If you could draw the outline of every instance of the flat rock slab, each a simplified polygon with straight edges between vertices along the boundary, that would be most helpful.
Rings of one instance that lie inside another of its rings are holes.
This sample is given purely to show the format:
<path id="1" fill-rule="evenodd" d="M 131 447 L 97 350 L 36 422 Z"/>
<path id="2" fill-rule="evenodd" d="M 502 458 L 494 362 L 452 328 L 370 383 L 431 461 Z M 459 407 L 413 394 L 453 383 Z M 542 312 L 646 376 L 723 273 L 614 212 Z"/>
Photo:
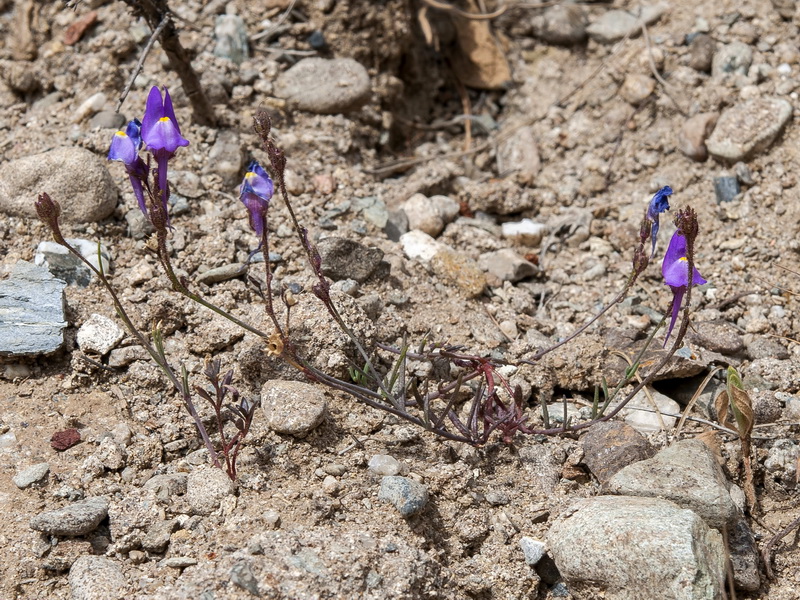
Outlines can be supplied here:
<path id="1" fill-rule="evenodd" d="M 629 424 L 616 421 L 598 422 L 591 426 L 581 440 L 584 453 L 583 461 L 589 469 L 598 479 L 602 483 L 606 482 L 621 469 L 631 464 L 651 457 L 654 453 L 654 449 L 647 439 Z"/>
<path id="2" fill-rule="evenodd" d="M 655 4 L 657 5 L 642 6 L 640 11 L 610 10 L 602 14 L 602 16 L 588 26 L 586 30 L 589 35 L 594 41 L 607 44 L 616 42 L 627 36 L 634 37 L 640 34 L 642 21 L 648 25 L 655 23 L 669 7 L 664 4 Z"/>
<path id="3" fill-rule="evenodd" d="M 38 244 L 34 259 L 35 265 L 45 267 L 55 276 L 65 281 L 69 284 L 76 284 L 81 287 L 87 287 L 94 276 L 92 271 L 82 261 L 63 246 L 53 241 L 44 241 Z M 91 264 L 100 271 L 101 264 L 98 258 L 98 242 L 82 239 L 67 239 L 66 241 L 74 248 Z M 107 248 L 101 244 L 100 249 L 100 258 L 102 262 L 102 271 L 106 274 L 110 274 L 110 255 Z"/>
<path id="4" fill-rule="evenodd" d="M 632 496 L 665 498 L 681 506 L 695 511 L 709 526 L 719 529 L 734 522 L 739 514 L 728 490 L 726 479 L 712 451 L 700 440 L 682 440 L 663 450 L 650 459 L 630 465 L 614 475 L 604 487 L 604 493 Z"/>
<path id="5" fill-rule="evenodd" d="M 329 59 L 314 57 L 303 59 L 278 77 L 274 87 L 276 96 L 287 100 L 301 110 L 319 114 L 334 114 L 350 112 L 358 109 L 366 103 L 371 93 L 371 84 L 369 76 L 365 68 L 355 60 L 347 58 Z"/>
<path id="6" fill-rule="evenodd" d="M 722 113 L 713 132 L 706 142 L 707 151 L 717 159 L 732 163 L 749 159 L 754 155 L 767 149 L 775 140 L 792 117 L 793 109 L 789 101 L 782 98 L 769 97 L 751 100 L 740 103 Z"/>
<path id="7" fill-rule="evenodd" d="M 62 536 L 75 536 L 84 535 L 95 530 L 103 519 L 108 515 L 109 504 L 105 497 L 92 497 L 80 502 L 76 502 L 62 508 L 42 513 L 32 518 L 30 522 L 31 529 L 51 535 Z"/>
<path id="8" fill-rule="evenodd" d="M 56 278 L 46 269 L 24 261 L 19 261 L 12 270 L 9 278 L 0 282 L 0 356 L 33 356 L 50 354 L 60 349 L 64 343 L 64 330 L 66 326 L 64 290 L 66 283 Z"/>
<path id="9" fill-rule="evenodd" d="M 575 597 L 590 597 L 578 595 L 585 588 L 603 588 L 608 600 L 640 600 L 644 598 L 658 598 L 662 600 L 716 600 L 722 597 L 722 585 L 725 579 L 724 544 L 720 533 L 708 527 L 697 514 L 664 499 L 600 496 L 579 501 L 558 518 L 548 534 L 549 547 L 560 572 Z"/>
<path id="10" fill-rule="evenodd" d="M 69 222 L 82 223 L 101 221 L 111 215 L 117 203 L 118 191 L 106 167 L 105 161 L 90 151 L 77 147 L 61 147 L 38 154 L 9 161 L 0 166 L 0 212 L 14 216 L 37 218 L 34 202 L 40 193 L 46 192 L 62 206 L 62 219 Z"/>
<path id="11" fill-rule="evenodd" d="M 307 383 L 287 380 L 270 380 L 265 383 L 261 391 L 262 408 L 269 427 L 276 432 L 301 438 L 306 436 L 322 423 L 327 410 L 327 400 L 321 387 Z"/>

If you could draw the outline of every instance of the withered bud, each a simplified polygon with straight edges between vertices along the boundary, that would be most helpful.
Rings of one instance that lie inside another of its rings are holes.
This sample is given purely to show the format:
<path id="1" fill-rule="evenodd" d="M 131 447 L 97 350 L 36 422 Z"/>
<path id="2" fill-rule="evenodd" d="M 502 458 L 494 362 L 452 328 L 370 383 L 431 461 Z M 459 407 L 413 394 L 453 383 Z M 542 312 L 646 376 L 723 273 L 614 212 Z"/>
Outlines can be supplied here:
<path id="1" fill-rule="evenodd" d="M 60 204 L 56 201 L 52 200 L 47 193 L 40 193 L 35 203 L 35 208 L 39 218 L 51 231 L 55 241 L 60 244 L 65 245 L 64 239 L 60 231 L 59 220 L 61 212 Z"/>
<path id="2" fill-rule="evenodd" d="M 675 224 L 687 241 L 687 245 L 691 248 L 699 232 L 699 227 L 696 212 L 690 206 L 678 212 L 675 219 Z"/>
<path id="3" fill-rule="evenodd" d="M 262 108 L 258 108 L 254 117 L 254 129 L 265 144 L 268 143 L 268 140 L 271 129 L 271 119 L 267 111 Z"/>
<path id="4" fill-rule="evenodd" d="M 647 241 L 651 234 L 652 222 L 648 219 L 647 215 L 647 211 L 645 211 L 645 215 L 641 223 L 639 235 L 640 241 L 643 245 Z"/>
<path id="5" fill-rule="evenodd" d="M 270 144 L 268 150 L 270 161 L 274 172 L 277 177 L 283 178 L 286 166 L 286 159 L 283 150 L 271 143 Z"/>

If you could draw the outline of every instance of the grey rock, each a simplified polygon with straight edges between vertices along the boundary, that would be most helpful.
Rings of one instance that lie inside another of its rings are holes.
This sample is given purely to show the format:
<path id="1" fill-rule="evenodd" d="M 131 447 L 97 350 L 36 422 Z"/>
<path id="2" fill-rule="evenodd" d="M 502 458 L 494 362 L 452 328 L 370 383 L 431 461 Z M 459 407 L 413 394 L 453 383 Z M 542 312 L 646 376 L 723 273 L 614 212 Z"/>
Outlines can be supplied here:
<path id="1" fill-rule="evenodd" d="M 744 591 L 753 592 L 757 591 L 761 585 L 759 552 L 752 531 L 744 518 L 738 518 L 733 526 L 728 529 L 728 546 L 734 577 L 734 583 L 736 588 Z"/>
<path id="2" fill-rule="evenodd" d="M 480 268 L 503 281 L 515 282 L 525 278 L 534 276 L 539 272 L 538 268 L 530 262 L 526 260 L 510 249 L 504 249 L 482 254 L 477 261 Z"/>
<path id="3" fill-rule="evenodd" d="M 528 125 L 517 129 L 506 139 L 499 143 L 497 151 L 498 170 L 503 174 L 512 174 L 518 182 L 528 185 L 533 183 L 541 168 L 541 161 L 533 128 Z"/>
<path id="4" fill-rule="evenodd" d="M 438 195 L 430 198 L 418 192 L 412 196 L 402 205 L 408 220 L 408 228 L 421 231 L 433 237 L 439 236 L 445 225 L 454 220 L 459 211 L 458 203 L 446 196 Z"/>
<path id="5" fill-rule="evenodd" d="M 384 201 L 374 196 L 354 199 L 352 204 L 353 210 L 361 212 L 364 218 L 378 228 L 383 229 L 387 224 L 389 216 L 388 210 Z"/>
<path id="6" fill-rule="evenodd" d="M 335 280 L 352 278 L 362 284 L 373 273 L 380 263 L 384 255 L 383 251 L 377 248 L 369 248 L 357 242 L 343 238 L 330 237 L 322 240 L 318 243 L 317 248 L 322 259 L 322 269 L 324 274 Z"/>
<path id="7" fill-rule="evenodd" d="M 246 274 L 248 269 L 247 265 L 243 263 L 234 263 L 210 269 L 197 276 L 196 281 L 201 284 L 210 285 L 221 282 L 240 277 Z"/>
<path id="8" fill-rule="evenodd" d="M 198 562 L 195 558 L 182 556 L 176 556 L 167 558 L 159 562 L 158 565 L 161 566 L 179 569 L 185 568 L 196 565 Z"/>
<path id="9" fill-rule="evenodd" d="M 373 473 L 380 476 L 392 476 L 400 474 L 402 469 L 402 464 L 393 457 L 389 455 L 381 454 L 372 456 L 368 463 L 368 470 Z"/>
<path id="10" fill-rule="evenodd" d="M 694 511 L 712 527 L 719 529 L 733 522 L 739 514 L 728 490 L 726 479 L 712 451 L 700 440 L 687 439 L 675 443 L 657 454 L 653 458 L 630 465 L 621 470 L 611 478 L 604 488 L 604 492 L 619 495 L 665 498 Z"/>
<path id="11" fill-rule="evenodd" d="M 218 509 L 223 499 L 233 494 L 236 488 L 234 484 L 223 469 L 205 465 L 193 470 L 187 477 L 187 487 L 186 498 L 194 515 L 208 515 Z"/>
<path id="12" fill-rule="evenodd" d="M 709 113 L 700 113 L 693 116 L 685 121 L 679 132 L 678 139 L 678 149 L 686 156 L 696 161 L 701 162 L 705 161 L 708 157 L 708 151 L 705 143 L 707 138 L 711 135 L 716 124 L 719 114 L 715 112 Z"/>
<path id="13" fill-rule="evenodd" d="M 711 36 L 702 33 L 695 36 L 690 43 L 689 48 L 689 66 L 697 71 L 707 73 L 711 71 L 712 63 L 716 48 L 716 44 Z"/>
<path id="14" fill-rule="evenodd" d="M 730 73 L 738 74 L 746 76 L 752 63 L 753 55 L 752 48 L 747 44 L 737 41 L 731 43 L 723 46 L 714 54 L 712 65 L 712 76 L 717 77 L 723 76 Z"/>
<path id="15" fill-rule="evenodd" d="M 402 236 L 409 232 L 409 220 L 404 210 L 400 209 L 395 211 L 389 211 L 386 225 L 384 228 L 384 232 L 391 241 L 399 242 Z"/>
<path id="16" fill-rule="evenodd" d="M 178 192 L 184 196 L 191 199 L 199 198 L 205 194 L 205 189 L 199 176 L 195 173 L 191 171 L 186 171 L 174 169 L 170 169 L 168 173 L 168 180 L 171 192 Z"/>
<path id="17" fill-rule="evenodd" d="M 489 491 L 485 494 L 485 499 L 490 505 L 495 506 L 501 506 L 509 504 L 510 500 L 508 494 L 502 491 L 493 490 Z"/>
<path id="18" fill-rule="evenodd" d="M 718 159 L 732 163 L 746 159 L 768 148 L 776 139 L 791 118 L 793 110 L 792 105 L 784 98 L 767 97 L 747 101 L 736 105 L 722 113 L 716 127 L 706 143 L 709 153 Z"/>
<path id="19" fill-rule="evenodd" d="M 764 467 L 769 476 L 777 480 L 790 487 L 794 487 L 797 470 L 797 463 L 800 456 L 800 446 L 794 440 L 788 439 L 780 439 L 773 442 L 772 446 L 768 451 L 767 457 L 764 462 Z"/>
<path id="20" fill-rule="evenodd" d="M 781 360 L 785 360 L 790 358 L 789 352 L 785 345 L 779 340 L 758 335 L 748 336 L 746 343 L 746 352 L 748 357 L 752 360 L 767 358 Z"/>
<path id="21" fill-rule="evenodd" d="M 66 282 L 55 278 L 48 270 L 20 260 L 13 268 L 8 279 L 0 282 L 0 312 L 4 316 L 0 321 L 0 356 L 32 356 L 50 354 L 60 349 L 64 343 L 64 330 L 66 326 L 64 290 Z"/>
<path id="22" fill-rule="evenodd" d="M 346 58 L 328 59 L 314 57 L 303 59 L 279 76 L 275 84 L 275 95 L 296 105 L 301 110 L 319 114 L 333 114 L 350 112 L 361 108 L 369 99 L 371 92 L 371 82 L 366 69 L 359 63 L 352 59 Z"/>
<path id="23" fill-rule="evenodd" d="M 609 479 L 623 468 L 629 465 L 652 457 L 655 451 L 649 441 L 640 433 L 628 424 L 617 421 L 598 422 L 591 426 L 581 440 L 584 455 L 583 462 L 602 484 L 606 483 Z"/>
<path id="24" fill-rule="evenodd" d="M 37 218 L 34 201 L 40 193 L 47 192 L 53 200 L 58 202 L 62 209 L 62 220 L 75 223 L 83 223 L 100 221 L 110 216 L 116 206 L 118 194 L 104 160 L 87 150 L 79 147 L 61 147 L 38 154 L 8 161 L 0 165 L 0 212 L 15 216 Z"/>
<path id="25" fill-rule="evenodd" d="M 800 397 L 794 396 L 789 396 L 785 401 L 785 407 L 783 413 L 783 419 L 790 421 L 800 421 Z"/>
<path id="26" fill-rule="evenodd" d="M 118 130 L 124 127 L 126 123 L 126 117 L 123 115 L 114 111 L 107 110 L 103 110 L 94 115 L 89 122 L 89 127 L 92 129 L 109 129 Z"/>
<path id="27" fill-rule="evenodd" d="M 409 478 L 398 476 L 386 476 L 381 481 L 378 497 L 379 500 L 386 501 L 394 505 L 403 517 L 409 517 L 418 513 L 423 510 L 428 501 L 428 491 L 426 486 Z"/>
<path id="28" fill-rule="evenodd" d="M 628 73 L 625 78 L 622 85 L 619 90 L 619 94 L 625 101 L 634 106 L 637 106 L 643 102 L 652 94 L 655 89 L 655 81 L 651 76 L 641 73 Z"/>
<path id="29" fill-rule="evenodd" d="M 88 555 L 79 557 L 72 565 L 68 577 L 71 595 L 71 600 L 120 600 L 127 596 L 126 591 L 127 583 L 120 567 L 114 560 L 101 556 Z"/>
<path id="30" fill-rule="evenodd" d="M 542 558 L 545 554 L 545 543 L 527 536 L 522 536 L 519 543 L 524 555 L 527 564 L 534 567 Z"/>
<path id="31" fill-rule="evenodd" d="M 246 561 L 237 562 L 232 569 L 230 578 L 233 583 L 243 589 L 249 592 L 253 595 L 259 597 L 261 596 L 257 580 L 253 572 L 250 564 Z"/>
<path id="32" fill-rule="evenodd" d="M 153 233 L 155 230 L 152 224 L 147 217 L 143 214 L 139 208 L 134 208 L 125 213 L 125 220 L 128 226 L 128 235 L 135 240 L 141 240 Z"/>
<path id="33" fill-rule="evenodd" d="M 741 191 L 739 183 L 736 177 L 728 176 L 714 177 L 714 190 L 716 198 L 718 204 L 733 201 Z"/>
<path id="34" fill-rule="evenodd" d="M 773 423 L 781 419 L 783 411 L 783 404 L 773 391 L 763 390 L 749 392 L 756 424 L 760 424 Z"/>
<path id="35" fill-rule="evenodd" d="M 641 390 L 630 400 L 621 413 L 624 417 L 626 422 L 639 432 L 646 434 L 664 429 L 669 430 L 677 423 L 677 417 L 668 415 L 676 415 L 680 413 L 680 406 L 676 401 L 648 386 L 649 397 L 645 390 Z M 654 403 L 660 413 L 655 412 Z"/>
<path id="36" fill-rule="evenodd" d="M 120 342 L 124 336 L 124 331 L 117 325 L 113 319 L 99 314 L 92 314 L 87 321 L 82 324 L 77 333 L 76 340 L 79 347 L 83 352 L 98 354 L 104 356 Z"/>
<path id="37" fill-rule="evenodd" d="M 740 353 L 745 349 L 744 338 L 736 327 L 725 321 L 708 321 L 704 322 L 693 322 L 689 332 L 686 337 L 691 343 L 696 344 L 714 352 L 726 355 L 735 355 Z"/>
<path id="38" fill-rule="evenodd" d="M 796 0 L 770 0 L 773 6 L 784 21 L 785 20 L 791 20 L 796 12 Z"/>
<path id="39" fill-rule="evenodd" d="M 157 499 L 164 501 L 168 501 L 173 496 L 186 494 L 187 490 L 188 475 L 177 473 L 175 474 L 169 474 L 157 475 L 149 479 L 144 485 L 144 489 L 153 491 Z"/>
<path id="40" fill-rule="evenodd" d="M 327 402 L 323 390 L 318 386 L 306 383 L 293 381 L 270 380 L 264 384 L 261 390 L 261 405 L 268 425 L 273 431 L 301 438 L 306 436 L 323 422 L 327 409 Z"/>
<path id="41" fill-rule="evenodd" d="M 158 521 L 151 525 L 146 534 L 142 540 L 142 548 L 147 551 L 160 554 L 164 552 L 169 544 L 171 535 L 176 528 L 178 524 L 174 519 Z"/>
<path id="42" fill-rule="evenodd" d="M 248 59 L 249 51 L 248 37 L 246 26 L 244 21 L 240 16 L 231 14 L 218 15 L 215 22 L 215 32 L 216 44 L 214 50 L 214 55 L 230 60 L 236 64 L 240 64 Z"/>
<path id="43" fill-rule="evenodd" d="M 548 8 L 540 19 L 535 20 L 534 25 L 535 34 L 544 41 L 550 44 L 569 46 L 582 43 L 587 39 L 586 18 L 582 7 L 571 4 L 562 4 Z"/>
<path id="44" fill-rule="evenodd" d="M 107 517 L 109 505 L 106 497 L 92 497 L 82 501 L 70 504 L 62 508 L 45 512 L 33 517 L 30 522 L 30 528 L 50 535 L 63 536 L 77 536 L 89 533 L 97 528 L 102 520 Z"/>
<path id="45" fill-rule="evenodd" d="M 236 132 L 229 130 L 222 130 L 218 134 L 216 139 L 209 152 L 208 169 L 222 178 L 223 183 L 227 186 L 233 186 L 239 184 L 244 161 L 244 155 L 240 138 Z"/>
<path id="46" fill-rule="evenodd" d="M 124 346 L 126 347 L 112 349 L 108 356 L 108 366 L 112 368 L 121 368 L 129 365 L 137 361 L 144 360 L 148 360 L 150 357 L 146 350 L 140 346 Z"/>
<path id="47" fill-rule="evenodd" d="M 641 11 L 610 10 L 605 12 L 595 21 L 587 27 L 587 32 L 592 39 L 600 43 L 608 44 L 613 43 L 627 36 L 634 37 L 640 34 L 642 21 L 648 25 L 655 23 L 669 7 L 664 4 L 641 6 Z"/>
<path id="48" fill-rule="evenodd" d="M 67 248 L 53 241 L 45 241 L 38 244 L 34 260 L 35 265 L 45 267 L 56 277 L 65 281 L 69 284 L 75 284 L 81 287 L 87 287 L 94 277 L 93 272 L 77 257 L 67 250 Z M 97 269 L 109 275 L 110 271 L 110 255 L 108 250 L 104 245 L 100 244 L 100 260 L 98 260 L 98 243 L 94 241 L 81 239 L 67 239 L 66 241 Z"/>
<path id="49" fill-rule="evenodd" d="M 665 499 L 601 496 L 578 501 L 560 516 L 547 534 L 550 551 L 567 586 L 601 586 L 609 598 L 631 600 L 645 598 L 657 598 L 665 600 L 716 600 L 721 597 L 725 578 L 725 551 L 721 534 L 707 526 L 698 515 Z"/>
<path id="50" fill-rule="evenodd" d="M 47 462 L 43 462 L 25 468 L 12 478 L 13 483 L 20 489 L 24 489 L 44 479 L 49 472 L 50 466 Z"/>
<path id="51" fill-rule="evenodd" d="M 119 470 L 125 467 L 127 458 L 127 453 L 124 447 L 118 442 L 111 437 L 107 437 L 102 440 L 98 449 L 95 454 L 102 464 L 105 469 L 113 471 Z"/>

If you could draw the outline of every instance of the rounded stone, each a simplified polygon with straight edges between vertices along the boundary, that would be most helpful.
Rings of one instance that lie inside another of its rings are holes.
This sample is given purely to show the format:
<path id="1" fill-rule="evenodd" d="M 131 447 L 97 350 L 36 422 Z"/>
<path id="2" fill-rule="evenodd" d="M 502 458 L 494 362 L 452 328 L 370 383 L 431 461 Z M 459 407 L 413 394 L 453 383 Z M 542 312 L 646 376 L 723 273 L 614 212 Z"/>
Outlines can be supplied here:
<path id="1" fill-rule="evenodd" d="M 371 82 L 366 69 L 357 61 L 347 58 L 327 59 L 316 57 L 310 57 L 302 60 L 278 77 L 275 86 L 275 95 L 296 105 L 299 109 L 318 114 L 333 114 L 344 113 L 359 109 L 368 101 L 371 93 Z"/>
<path id="2" fill-rule="evenodd" d="M 224 470 L 208 465 L 204 465 L 193 470 L 187 477 L 187 485 L 186 498 L 194 515 L 208 515 L 218 509 L 223 499 L 235 492 L 235 485 Z"/>
<path id="3" fill-rule="evenodd" d="M 648 75 L 637 73 L 632 73 L 627 75 L 620 89 L 620 96 L 628 103 L 635 106 L 640 104 L 652 94 L 655 88 L 655 81 Z"/>
<path id="4" fill-rule="evenodd" d="M 95 530 L 103 519 L 108 516 L 108 501 L 103 497 L 93 497 L 80 502 L 73 503 L 62 508 L 42 513 L 32 518 L 30 522 L 31 529 L 51 535 L 62 536 L 74 536 L 83 535 Z"/>
<path id="5" fill-rule="evenodd" d="M 115 561 L 102 556 L 84 555 L 75 560 L 69 572 L 69 583 L 72 600 L 117 600 L 125 597 L 126 581 L 120 567 Z"/>
<path id="6" fill-rule="evenodd" d="M 378 499 L 389 502 L 394 505 L 403 517 L 409 517 L 420 512 L 426 506 L 428 499 L 428 491 L 426 486 L 409 478 L 398 476 L 385 476 L 381 481 Z"/>
<path id="7" fill-rule="evenodd" d="M 709 153 L 716 158 L 731 163 L 747 159 L 769 147 L 776 139 L 792 116 L 793 108 L 790 102 L 782 98 L 767 97 L 747 101 L 736 105 L 722 113 L 713 132 L 706 143 Z"/>
<path id="8" fill-rule="evenodd" d="M 265 383 L 261 391 L 262 408 L 268 425 L 274 432 L 291 435 L 302 439 L 322 423 L 327 409 L 327 403 L 324 392 L 320 387 L 306 383 L 294 381 L 274 380 Z"/>
<path id="9" fill-rule="evenodd" d="M 389 476 L 398 475 L 402 469 L 402 464 L 390 455 L 379 454 L 373 456 L 368 463 L 368 470 L 375 474 L 383 476 Z"/>
<path id="10" fill-rule="evenodd" d="M 118 193 L 104 161 L 88 150 L 77 147 L 60 147 L 42 153 L 8 161 L 0 166 L 0 212 L 14 216 L 37 218 L 34 202 L 40 193 L 45 192 L 62 207 L 62 220 L 77 223 L 101 221 L 111 215 L 117 203 Z"/>

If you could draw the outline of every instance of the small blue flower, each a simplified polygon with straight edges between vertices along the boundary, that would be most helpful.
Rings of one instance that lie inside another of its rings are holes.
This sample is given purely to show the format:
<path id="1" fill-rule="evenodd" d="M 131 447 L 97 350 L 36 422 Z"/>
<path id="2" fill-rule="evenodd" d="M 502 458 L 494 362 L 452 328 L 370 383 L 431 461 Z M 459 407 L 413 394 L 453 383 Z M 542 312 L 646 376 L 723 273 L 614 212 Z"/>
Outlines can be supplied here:
<path id="1" fill-rule="evenodd" d="M 149 172 L 149 167 L 141 158 L 138 153 L 142 146 L 141 125 L 139 119 L 134 119 L 128 123 L 125 131 L 120 130 L 114 134 L 109 150 L 107 159 L 122 162 L 127 170 L 134 193 L 141 210 L 147 217 L 147 210 L 144 195 L 144 188 L 147 184 L 147 179 Z"/>
<path id="2" fill-rule="evenodd" d="M 257 161 L 253 160 L 249 165 L 240 188 L 240 199 L 247 209 L 251 226 L 260 239 L 263 235 L 269 204 L 274 192 L 274 184 L 267 172 L 263 169 Z"/>
<path id="3" fill-rule="evenodd" d="M 673 293 L 672 314 L 668 332 L 664 343 L 665 347 L 670 336 L 678 317 L 684 295 L 688 287 L 689 278 L 686 239 L 678 229 L 672 236 L 662 264 L 662 274 L 666 285 L 670 286 Z M 707 283 L 695 266 L 692 275 L 692 286 L 701 285 Z"/>
<path id="4" fill-rule="evenodd" d="M 664 186 L 656 192 L 649 204 L 647 214 L 647 218 L 652 224 L 651 231 L 652 249 L 651 260 L 654 256 L 659 226 L 659 214 L 670 209 L 668 197 L 674 193 L 670 186 Z"/>

